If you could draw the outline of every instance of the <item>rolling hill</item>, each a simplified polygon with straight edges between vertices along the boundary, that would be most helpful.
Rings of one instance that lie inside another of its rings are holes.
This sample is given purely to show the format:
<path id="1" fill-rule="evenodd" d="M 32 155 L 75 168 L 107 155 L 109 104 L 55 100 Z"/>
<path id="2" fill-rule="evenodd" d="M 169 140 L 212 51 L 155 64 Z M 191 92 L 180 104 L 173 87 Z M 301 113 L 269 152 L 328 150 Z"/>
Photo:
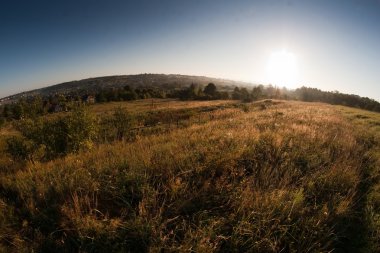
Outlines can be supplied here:
<path id="1" fill-rule="evenodd" d="M 22 97 L 34 96 L 36 95 L 47 96 L 57 94 L 65 94 L 77 91 L 85 91 L 89 92 L 101 89 L 114 88 L 121 88 L 127 85 L 134 88 L 139 87 L 159 87 L 166 86 L 172 88 L 181 88 L 189 86 L 192 83 L 203 85 L 207 85 L 209 83 L 214 83 L 221 87 L 249 86 L 253 84 L 244 82 L 200 76 L 194 76 L 173 74 L 169 75 L 163 74 L 140 74 L 136 75 L 126 75 L 110 76 L 91 78 L 67 82 L 62 83 L 42 88 L 24 92 L 9 96 L 4 99 L 16 100 Z"/>

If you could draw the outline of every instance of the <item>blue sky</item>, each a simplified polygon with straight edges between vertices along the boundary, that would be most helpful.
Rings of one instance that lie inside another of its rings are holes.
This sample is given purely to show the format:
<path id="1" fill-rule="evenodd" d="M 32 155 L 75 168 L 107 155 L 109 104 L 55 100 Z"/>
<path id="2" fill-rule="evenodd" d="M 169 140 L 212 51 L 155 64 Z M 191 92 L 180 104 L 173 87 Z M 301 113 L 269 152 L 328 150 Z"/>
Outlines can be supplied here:
<path id="1" fill-rule="evenodd" d="M 266 70 L 270 56 L 275 52 L 285 49 L 297 57 L 298 81 L 291 88 L 304 85 L 318 88 L 356 94 L 380 100 L 380 1 L 338 0 L 271 1 L 217 0 L 187 0 L 123 1 L 119 0 L 97 1 L 92 0 L 38 1 L 4 0 L 0 4 L 0 97 L 23 91 L 72 80 L 105 75 L 148 73 L 174 73 L 218 77 L 266 84 L 268 80 Z"/>

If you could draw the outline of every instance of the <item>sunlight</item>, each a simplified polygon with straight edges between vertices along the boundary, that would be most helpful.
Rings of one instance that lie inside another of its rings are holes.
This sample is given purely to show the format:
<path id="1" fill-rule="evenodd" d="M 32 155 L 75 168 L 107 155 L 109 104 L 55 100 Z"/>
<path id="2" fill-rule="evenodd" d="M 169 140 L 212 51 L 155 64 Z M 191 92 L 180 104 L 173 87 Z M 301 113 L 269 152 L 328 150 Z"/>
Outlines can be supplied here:
<path id="1" fill-rule="evenodd" d="M 298 83 L 298 71 L 297 62 L 296 58 L 294 54 L 285 50 L 274 52 L 270 55 L 268 60 L 267 67 L 267 82 L 273 85 L 281 86 L 285 86 L 289 88 L 295 88 Z"/>

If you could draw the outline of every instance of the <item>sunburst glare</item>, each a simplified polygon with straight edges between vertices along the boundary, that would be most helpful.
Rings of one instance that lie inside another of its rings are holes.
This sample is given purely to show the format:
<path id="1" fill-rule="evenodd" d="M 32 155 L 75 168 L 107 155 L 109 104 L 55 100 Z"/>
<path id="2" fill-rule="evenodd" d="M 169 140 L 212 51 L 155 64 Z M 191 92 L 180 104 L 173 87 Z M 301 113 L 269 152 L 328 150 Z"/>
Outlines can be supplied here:
<path id="1" fill-rule="evenodd" d="M 267 74 L 267 82 L 273 85 L 282 86 L 289 87 L 287 88 L 292 88 L 296 87 L 299 81 L 298 78 L 298 69 L 296 56 L 291 52 L 290 52 L 285 49 L 271 53 L 267 63 L 266 76 Z"/>

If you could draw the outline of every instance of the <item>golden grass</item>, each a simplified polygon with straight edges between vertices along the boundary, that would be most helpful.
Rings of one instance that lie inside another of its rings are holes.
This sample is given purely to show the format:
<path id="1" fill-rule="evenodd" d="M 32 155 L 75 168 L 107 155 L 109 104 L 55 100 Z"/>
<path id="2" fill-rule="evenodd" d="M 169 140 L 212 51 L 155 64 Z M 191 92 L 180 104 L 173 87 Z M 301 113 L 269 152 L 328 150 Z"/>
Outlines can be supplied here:
<path id="1" fill-rule="evenodd" d="M 126 109 L 133 113 L 138 113 L 150 111 L 163 110 L 169 110 L 188 109 L 204 107 L 216 106 L 237 103 L 236 101 L 227 100 L 199 101 L 181 101 L 174 99 L 142 99 L 140 100 L 129 101 L 117 102 L 110 102 L 108 103 L 91 105 L 90 108 L 91 111 L 96 114 L 100 114 L 109 112 L 119 107 Z"/>
<path id="2" fill-rule="evenodd" d="M 367 159 L 372 160 L 372 165 L 368 167 L 365 173 L 367 181 L 364 185 L 367 192 L 363 202 L 363 206 L 370 236 L 370 240 L 373 246 L 374 251 L 380 251 L 380 176 L 380 114 L 363 110 L 345 107 L 339 107 L 338 109 L 351 123 L 357 127 L 356 131 L 361 133 L 362 137 L 359 141 L 369 148 L 366 154 Z"/>
<path id="3" fill-rule="evenodd" d="M 344 251 L 346 248 L 376 250 L 376 218 L 379 213 L 375 204 L 379 188 L 376 184 L 368 186 L 372 197 L 363 196 L 363 183 L 374 174 L 367 174 L 374 161 L 368 161 L 367 154 L 379 146 L 368 147 L 359 128 L 379 119 L 379 115 L 361 112 L 367 123 L 351 122 L 350 114 L 358 114 L 344 108 L 315 103 L 272 101 L 238 105 L 203 113 L 201 122 L 197 115 L 192 116 L 185 127 L 175 127 L 153 135 L 139 136 L 134 142 L 117 142 L 109 144 L 99 144 L 90 151 L 73 154 L 45 163 L 27 164 L 24 169 L 11 174 L 5 174 L 0 178 L 1 205 L 0 214 L 4 221 L 0 230 L 0 241 L 3 248 L 20 251 L 30 248 L 42 252 L 52 250 L 79 252 L 98 252 L 113 251 L 136 252 L 318 252 Z M 164 101 L 157 101 L 157 110 L 170 109 L 194 108 L 221 105 L 226 101 L 196 102 Z M 149 100 L 129 103 L 113 103 L 90 107 L 93 112 L 100 114 L 124 104 L 129 110 L 137 112 L 150 110 Z M 358 242 L 352 239 L 351 230 L 360 233 L 363 238 Z M 362 219 L 372 219 L 368 224 Z M 356 230 L 365 227 L 368 231 Z M 16 213 L 8 212 L 17 209 Z M 372 207 L 371 212 L 365 210 Z M 353 120 L 363 120 L 357 117 Z"/>

